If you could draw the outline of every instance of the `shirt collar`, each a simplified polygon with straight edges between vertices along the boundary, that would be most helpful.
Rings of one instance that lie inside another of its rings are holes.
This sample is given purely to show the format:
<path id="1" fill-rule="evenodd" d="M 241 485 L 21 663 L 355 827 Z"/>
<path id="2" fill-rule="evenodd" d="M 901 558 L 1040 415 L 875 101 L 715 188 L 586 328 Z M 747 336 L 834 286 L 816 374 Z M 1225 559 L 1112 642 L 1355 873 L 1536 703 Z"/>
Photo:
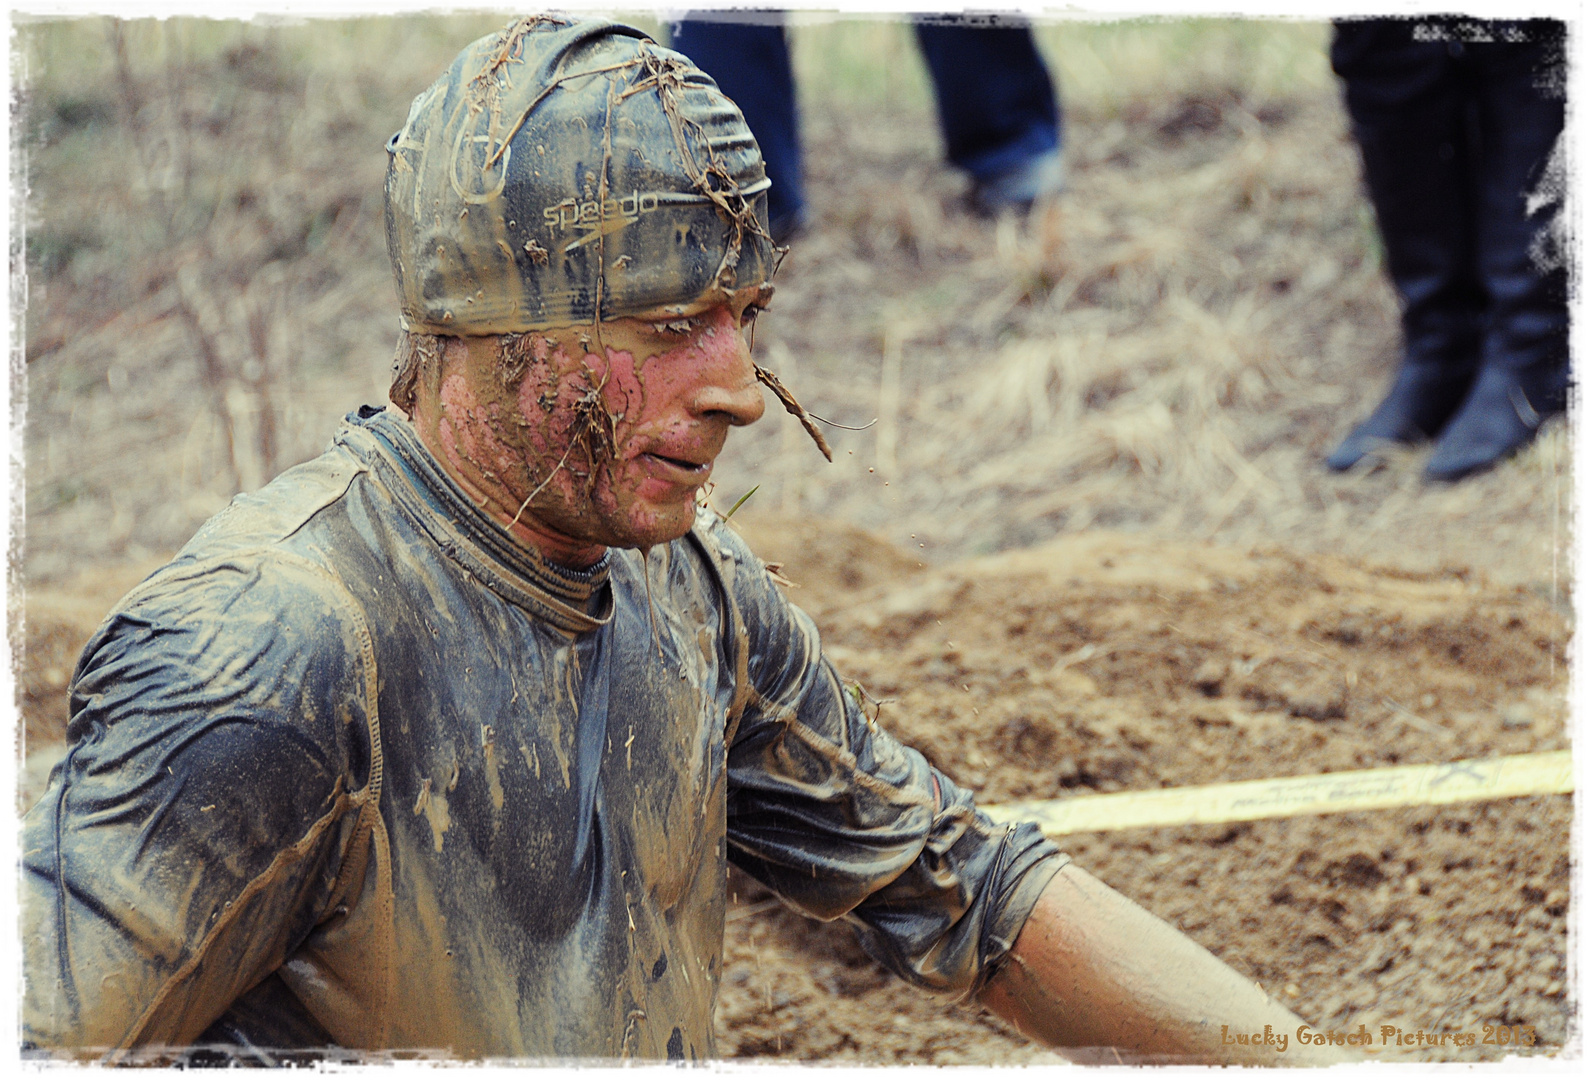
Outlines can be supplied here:
<path id="1" fill-rule="evenodd" d="M 373 455 L 398 502 L 447 555 L 504 598 L 570 634 L 585 633 L 605 625 L 612 618 L 613 602 L 609 584 L 610 552 L 589 569 L 575 570 L 548 562 L 537 551 L 521 543 L 470 499 L 424 446 L 410 424 L 387 411 L 366 406 L 350 416 L 338 439 L 364 445 Z"/>

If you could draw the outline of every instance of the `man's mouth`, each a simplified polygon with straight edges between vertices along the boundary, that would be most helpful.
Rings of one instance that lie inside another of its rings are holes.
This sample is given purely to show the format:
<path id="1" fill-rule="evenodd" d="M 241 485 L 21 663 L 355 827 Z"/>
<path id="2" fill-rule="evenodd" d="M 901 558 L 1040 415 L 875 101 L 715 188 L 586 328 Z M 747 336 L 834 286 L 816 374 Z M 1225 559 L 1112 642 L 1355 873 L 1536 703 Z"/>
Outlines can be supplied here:
<path id="1" fill-rule="evenodd" d="M 691 477 L 698 477 L 703 476 L 710 470 L 711 462 L 698 462 L 654 452 L 641 454 L 642 458 L 649 459 L 671 470 L 676 470 Z"/>

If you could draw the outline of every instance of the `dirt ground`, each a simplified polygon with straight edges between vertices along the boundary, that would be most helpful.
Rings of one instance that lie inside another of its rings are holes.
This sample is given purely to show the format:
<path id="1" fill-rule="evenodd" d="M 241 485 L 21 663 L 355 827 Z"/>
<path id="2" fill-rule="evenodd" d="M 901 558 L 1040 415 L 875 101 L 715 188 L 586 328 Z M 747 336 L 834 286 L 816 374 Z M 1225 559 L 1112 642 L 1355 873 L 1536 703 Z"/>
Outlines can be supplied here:
<path id="1" fill-rule="evenodd" d="M 838 460 L 828 467 L 786 416 L 735 434 L 715 476 L 717 505 L 758 489 L 734 518 L 764 558 L 782 563 L 840 669 L 885 702 L 880 721 L 985 801 L 1036 799 L 1565 748 L 1571 604 L 1571 439 L 1563 423 L 1495 472 L 1446 489 L 1421 482 L 1422 449 L 1390 455 L 1342 478 L 1318 461 L 1372 405 L 1396 359 L 1395 310 L 1317 25 L 1212 24 L 1042 30 L 1065 96 L 1069 191 L 1034 219 L 987 222 L 965 212 L 964 181 L 945 168 L 908 33 L 860 23 L 797 35 L 813 223 L 788 257 L 755 349 L 815 413 L 865 430 L 828 432 Z M 239 489 L 317 451 L 342 413 L 380 397 L 396 327 L 380 225 L 381 146 L 430 72 L 489 25 L 458 19 L 372 21 L 308 47 L 298 29 L 177 25 L 129 35 L 118 67 L 114 34 L 30 38 L 26 444 L 25 603 L 11 612 L 24 740 L 23 805 L 59 751 L 66 685 L 78 650 L 105 610 Z M 1072 836 L 1061 844 L 1080 864 L 1190 934 L 1320 1028 L 1464 1031 L 1531 1024 L 1546 1051 L 1582 1041 L 1567 968 L 1572 802 L 1557 798 Z M 718 1028 L 724 1056 L 814 1062 L 980 1064 L 1057 1061 L 978 1011 L 914 993 L 864 957 L 843 926 L 810 924 L 736 876 Z M 889 57 L 884 89 L 866 93 L 812 69 L 846 50 Z M 1488 1060 L 1502 1049 L 1409 1051 L 1414 1060 Z"/>
<path id="2" fill-rule="evenodd" d="M 1494 586 L 1469 574 L 1408 572 L 1332 557 L 1299 557 L 1277 547 L 1250 551 L 1097 532 L 1017 553 L 927 569 L 878 538 L 809 521 L 747 516 L 744 533 L 800 587 L 793 594 L 816 614 L 830 657 L 885 705 L 879 721 L 989 803 L 1564 749 L 1567 627 L 1559 611 L 1525 588 Z M 1557 795 L 1495 803 L 1081 835 L 1061 841 L 1079 863 L 1200 941 L 1320 1029 L 1471 1031 L 1483 1037 L 1483 1025 L 1533 1024 L 1543 1047 L 1557 1049 L 1574 1029 L 1565 971 L 1572 800 Z M 816 926 L 783 910 L 749 879 L 737 880 L 720 1021 L 725 1053 L 800 1059 L 985 1064 L 1049 1059 L 988 1017 L 927 1001 L 868 962 L 841 926 Z M 1502 1056 L 1495 1047 L 1407 1054 L 1415 1060 L 1484 1060 Z"/>
<path id="3" fill-rule="evenodd" d="M 1565 749 L 1568 622 L 1546 598 L 1523 586 L 1497 586 L 1470 572 L 1408 572 L 1344 559 L 1091 532 L 1020 552 L 931 567 L 872 533 L 825 521 L 743 511 L 734 518 L 754 547 L 797 584 L 790 593 L 818 619 L 830 658 L 884 705 L 879 721 L 988 803 Z M 1566 969 L 1572 800 L 1558 795 L 1493 803 L 1071 836 L 1061 844 L 1083 866 L 1182 929 L 1322 1029 L 1483 1032 L 1485 1025 L 1533 1025 L 1543 1050 L 1557 1050 L 1575 1029 Z M 914 992 L 865 957 L 844 926 L 815 924 L 789 911 L 748 878 L 735 874 L 719 1017 L 720 1048 L 725 1056 L 867 1063 L 1033 1063 L 1059 1060 L 986 1015 Z M 57 717 L 71 658 L 101 612 L 142 570 L 85 574 L 72 588 L 31 597 L 23 714 L 43 732 Z M 1417 1060 L 1490 1060 L 1503 1052 L 1484 1047 L 1402 1053 Z M 23 783 L 35 792 L 56 744 L 41 737 Z"/>

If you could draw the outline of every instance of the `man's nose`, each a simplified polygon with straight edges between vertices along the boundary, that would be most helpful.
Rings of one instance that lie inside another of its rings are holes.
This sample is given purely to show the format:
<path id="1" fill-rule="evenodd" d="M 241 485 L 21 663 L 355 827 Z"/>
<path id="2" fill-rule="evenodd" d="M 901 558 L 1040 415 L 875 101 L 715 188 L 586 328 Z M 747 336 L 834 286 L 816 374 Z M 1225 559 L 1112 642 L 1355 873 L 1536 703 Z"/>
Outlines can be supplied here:
<path id="1" fill-rule="evenodd" d="M 705 359 L 701 380 L 691 401 L 691 409 L 696 415 L 723 414 L 732 426 L 744 426 L 756 422 L 764 414 L 765 404 L 746 339 L 734 322 L 732 313 L 722 309 L 713 320 L 701 343 Z"/>

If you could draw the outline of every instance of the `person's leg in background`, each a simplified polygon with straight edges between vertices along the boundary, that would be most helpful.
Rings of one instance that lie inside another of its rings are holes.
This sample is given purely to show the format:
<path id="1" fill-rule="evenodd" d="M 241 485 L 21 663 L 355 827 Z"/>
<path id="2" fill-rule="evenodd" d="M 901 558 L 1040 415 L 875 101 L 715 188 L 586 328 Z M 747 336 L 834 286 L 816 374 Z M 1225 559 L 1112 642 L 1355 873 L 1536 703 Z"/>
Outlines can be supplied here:
<path id="1" fill-rule="evenodd" d="M 759 145 L 772 186 L 768 203 L 770 230 L 775 242 L 783 243 L 803 225 L 806 215 L 796 93 L 781 12 L 738 12 L 736 22 L 712 21 L 711 13 L 693 13 L 672 25 L 670 47 L 690 57 L 740 108 Z"/>
<path id="2" fill-rule="evenodd" d="M 1362 156 L 1364 175 L 1382 235 L 1388 271 L 1402 304 L 1402 361 L 1390 391 L 1377 408 L 1331 454 L 1326 463 L 1336 471 L 1352 467 L 1379 442 L 1415 443 L 1439 434 L 1467 397 L 1477 371 L 1484 292 L 1476 272 L 1475 207 L 1470 176 L 1477 165 L 1472 129 L 1476 123 L 1460 52 L 1439 41 L 1414 41 L 1410 20 L 1377 19 L 1338 23 L 1331 51 L 1332 66 L 1345 83 L 1345 99 Z"/>
<path id="3" fill-rule="evenodd" d="M 939 118 L 949 161 L 967 172 L 973 180 L 972 200 L 983 212 L 1028 208 L 1035 200 L 1057 193 L 1063 185 L 1060 109 L 1052 81 L 1029 27 L 1004 22 L 992 27 L 983 19 L 951 18 L 916 22 L 915 31 L 934 86 Z"/>
<path id="4" fill-rule="evenodd" d="M 1549 19 L 1493 25 L 1492 41 L 1461 44 L 1472 71 L 1480 147 L 1475 174 L 1477 271 L 1489 300 L 1478 377 L 1470 395 L 1442 434 L 1426 469 L 1432 480 L 1456 480 L 1492 465 L 1531 442 L 1543 418 L 1564 411 L 1568 377 L 1567 273 L 1565 265 L 1538 266 L 1534 257 L 1540 232 L 1548 226 L 1549 214 L 1528 214 L 1528 196 L 1538 188 L 1548 159 L 1564 127 L 1564 73 L 1552 81 L 1551 65 L 1561 65 L 1565 26 Z"/>

